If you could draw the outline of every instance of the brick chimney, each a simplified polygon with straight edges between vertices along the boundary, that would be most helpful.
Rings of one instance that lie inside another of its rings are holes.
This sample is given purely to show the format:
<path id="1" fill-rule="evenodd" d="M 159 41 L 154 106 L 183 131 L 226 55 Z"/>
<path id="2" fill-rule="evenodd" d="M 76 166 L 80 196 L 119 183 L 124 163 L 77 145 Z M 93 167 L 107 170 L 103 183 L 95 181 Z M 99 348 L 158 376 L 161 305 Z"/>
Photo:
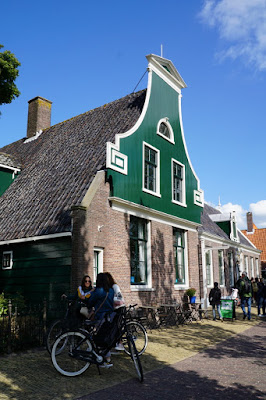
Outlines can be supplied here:
<path id="1" fill-rule="evenodd" d="M 28 112 L 27 135 L 27 139 L 33 136 L 40 130 L 42 130 L 51 126 L 51 110 L 52 102 L 44 98 L 38 96 L 28 101 L 29 105 L 28 108 Z"/>
<path id="2" fill-rule="evenodd" d="M 247 232 L 252 233 L 253 233 L 253 219 L 252 212 L 247 212 L 246 216 L 247 218 Z"/>

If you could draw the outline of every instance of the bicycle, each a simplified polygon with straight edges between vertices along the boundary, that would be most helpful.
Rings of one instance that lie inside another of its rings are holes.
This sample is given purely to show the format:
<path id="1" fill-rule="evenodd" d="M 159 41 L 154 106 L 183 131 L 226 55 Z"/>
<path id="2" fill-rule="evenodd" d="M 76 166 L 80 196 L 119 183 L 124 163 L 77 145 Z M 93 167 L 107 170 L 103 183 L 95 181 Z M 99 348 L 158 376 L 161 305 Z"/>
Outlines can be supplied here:
<path id="1" fill-rule="evenodd" d="M 84 322 L 84 317 L 80 314 L 79 314 L 77 302 L 78 303 L 80 302 L 76 300 L 69 300 L 67 308 L 64 317 L 60 319 L 55 320 L 49 327 L 46 334 L 45 343 L 47 351 L 51 354 L 52 347 L 57 337 L 62 333 L 74 327 L 81 327 Z"/>
<path id="2" fill-rule="evenodd" d="M 106 321 L 85 321 L 87 328 L 82 328 L 62 333 L 56 340 L 52 348 L 51 356 L 53 365 L 60 374 L 67 376 L 77 376 L 85 372 L 92 363 L 98 367 L 104 363 L 104 358 L 109 351 L 113 348 L 116 343 L 121 341 L 127 345 L 128 352 L 133 362 L 140 382 L 144 380 L 142 367 L 133 336 L 128 327 L 126 315 L 128 310 L 124 307 L 123 309 L 119 309 L 110 325 L 109 331 L 104 331 L 103 327 Z M 104 332 L 104 337 L 100 332 Z"/>
<path id="3" fill-rule="evenodd" d="M 146 329 L 143 325 L 137 318 L 132 315 L 132 310 L 135 311 L 136 304 L 133 305 L 129 305 L 127 309 L 126 310 L 126 319 L 128 320 L 127 324 L 130 331 L 135 342 L 135 345 L 137 349 L 138 353 L 139 356 L 143 354 L 147 347 L 148 343 L 148 335 Z M 124 350 L 126 354 L 130 355 L 128 350 L 124 345 Z"/>
<path id="4" fill-rule="evenodd" d="M 73 310 L 76 306 L 76 301 L 68 301 L 68 307 L 64 317 L 53 322 L 49 328 L 47 332 L 46 339 L 46 348 L 50 355 L 51 354 L 51 350 L 54 343 L 56 339 L 60 334 L 65 332 L 73 328 L 76 328 L 84 326 L 85 320 L 81 315 L 78 319 L 76 314 L 73 320 Z M 136 305 L 129 305 L 126 309 L 126 317 L 127 321 L 128 329 L 131 333 L 139 356 L 143 354 L 147 347 L 148 343 L 148 335 L 146 330 L 144 326 L 137 320 L 132 316 L 132 310 L 135 310 Z M 127 355 L 130 355 L 127 344 L 122 342 L 124 346 L 124 350 Z"/>

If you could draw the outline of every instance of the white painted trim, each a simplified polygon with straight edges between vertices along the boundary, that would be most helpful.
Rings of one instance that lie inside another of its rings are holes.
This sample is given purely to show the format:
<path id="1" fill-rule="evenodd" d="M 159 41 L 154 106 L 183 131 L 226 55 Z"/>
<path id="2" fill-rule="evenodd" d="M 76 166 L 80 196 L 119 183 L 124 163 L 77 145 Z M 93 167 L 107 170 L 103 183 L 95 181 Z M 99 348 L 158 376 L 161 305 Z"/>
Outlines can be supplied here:
<path id="1" fill-rule="evenodd" d="M 209 251 L 210 257 L 210 284 L 207 284 L 207 288 L 212 288 L 213 286 L 213 254 L 212 249 L 209 249 L 205 247 L 205 259 L 206 275 L 206 284 L 207 282 L 207 271 L 206 256 Z"/>
<path id="2" fill-rule="evenodd" d="M 0 245 L 7 245 L 12 244 L 29 242 L 34 241 L 44 240 L 57 238 L 64 237 L 72 236 L 72 233 L 70 232 L 63 232 L 65 233 L 54 234 L 39 236 L 29 237 L 27 238 L 15 239 L 3 241 L 0 241 Z"/>
<path id="3" fill-rule="evenodd" d="M 169 118 L 167 117 L 164 118 L 160 119 L 157 125 L 157 129 L 156 131 L 157 135 L 158 135 L 169 142 L 175 145 L 174 134 L 171 124 L 169 122 Z M 167 127 L 169 129 L 170 137 L 171 138 L 169 138 L 162 134 L 159 130 L 161 123 L 164 123 Z"/>
<path id="4" fill-rule="evenodd" d="M 200 181 L 197 175 L 196 174 L 191 162 L 188 152 L 184 134 L 184 131 L 182 117 L 181 103 L 181 99 L 182 95 L 178 96 L 178 102 L 179 116 L 180 122 L 181 134 L 183 142 L 186 155 L 188 162 L 197 182 L 197 191 L 200 193 L 201 197 L 201 203 L 203 204 L 198 204 L 194 199 L 194 204 L 195 204 L 202 207 L 204 206 L 204 191 L 200 189 Z"/>
<path id="5" fill-rule="evenodd" d="M 9 166 L 4 164 L 0 164 L 0 168 L 9 169 L 13 171 L 15 173 L 17 173 L 21 171 L 21 169 Z"/>
<path id="6" fill-rule="evenodd" d="M 186 172 L 185 165 L 173 158 L 171 158 L 171 183 L 172 199 L 172 203 L 183 207 L 187 207 L 186 200 Z M 174 200 L 173 195 L 173 165 L 174 163 L 180 165 L 182 168 L 182 200 L 181 202 Z"/>
<path id="7" fill-rule="evenodd" d="M 191 231 L 196 233 L 199 224 L 190 221 L 168 214 L 134 203 L 115 197 L 108 197 L 111 204 L 112 209 L 125 213 L 130 213 L 128 214 L 134 215 L 141 218 L 148 219 L 161 223 L 163 223 L 174 227 Z"/>
<path id="8" fill-rule="evenodd" d="M 123 139 L 131 135 L 139 128 L 142 123 L 148 108 L 149 103 L 150 99 L 151 90 L 152 82 L 152 72 L 148 72 L 148 83 L 145 101 L 144 104 L 141 114 L 139 118 L 133 127 L 127 131 L 123 133 L 119 133 L 115 135 L 115 144 L 111 143 L 112 142 L 107 142 L 106 153 L 106 164 L 107 168 L 114 169 L 112 166 L 111 160 L 112 158 L 111 149 L 113 149 L 120 153 L 120 139 Z"/>
<path id="9" fill-rule="evenodd" d="M 2 270 L 8 270 L 13 268 L 13 251 L 3 251 L 3 257 L 5 254 L 9 254 L 10 256 L 10 266 L 8 267 L 3 267 L 3 259 L 2 262 Z"/>
<path id="10" fill-rule="evenodd" d="M 146 142 L 143 141 L 142 148 L 142 191 L 155 196 L 157 197 L 161 197 L 160 190 L 160 150 L 151 145 Z M 145 146 L 155 151 L 157 155 L 156 177 L 156 191 L 152 191 L 144 187 L 145 181 Z"/>
<path id="11" fill-rule="evenodd" d="M 93 258 L 93 275 L 92 280 L 93 278 L 93 285 L 94 283 L 95 285 L 97 276 L 96 277 L 94 276 L 95 266 L 95 252 L 98 252 L 99 254 L 98 260 L 99 262 L 98 269 L 98 273 L 102 273 L 103 271 L 103 267 L 104 249 L 101 247 L 94 247 L 93 250 L 94 251 Z"/>
<path id="12" fill-rule="evenodd" d="M 260 255 L 261 251 L 255 248 L 251 250 L 251 249 L 244 245 L 239 242 L 233 242 L 230 240 L 224 239 L 218 236 L 205 232 L 203 232 L 201 236 L 205 239 L 212 242 L 220 243 L 225 246 L 226 245 L 228 245 L 233 248 L 243 250 L 246 252 L 249 252 L 253 254 L 256 253 L 259 255 Z"/>
<path id="13" fill-rule="evenodd" d="M 184 253 L 185 271 L 185 283 L 183 284 L 174 284 L 174 290 L 185 290 L 189 288 L 189 276 L 188 257 L 188 244 L 187 233 L 185 230 L 184 235 L 185 246 Z M 175 263 L 175 260 L 174 261 Z M 176 271 L 175 272 L 176 274 Z"/>
<path id="14" fill-rule="evenodd" d="M 149 220 L 147 220 L 147 268 L 147 284 L 143 285 L 134 284 L 130 284 L 131 290 L 132 291 L 144 291 L 148 290 L 150 291 L 155 289 L 152 289 L 152 263 L 151 244 L 151 225 Z"/>

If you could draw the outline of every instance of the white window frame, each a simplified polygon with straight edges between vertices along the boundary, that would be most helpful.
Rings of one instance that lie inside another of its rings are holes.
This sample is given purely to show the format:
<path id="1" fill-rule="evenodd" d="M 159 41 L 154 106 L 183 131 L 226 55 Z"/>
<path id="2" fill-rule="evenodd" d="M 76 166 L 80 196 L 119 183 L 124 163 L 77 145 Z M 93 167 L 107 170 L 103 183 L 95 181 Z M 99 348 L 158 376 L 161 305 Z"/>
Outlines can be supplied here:
<path id="1" fill-rule="evenodd" d="M 220 280 L 220 287 L 224 287 L 225 285 L 225 278 L 224 261 L 224 254 L 223 250 L 218 250 L 218 258 L 219 274 L 219 280 L 222 275 L 222 283 Z M 220 265 L 220 253 L 221 255 L 222 265 Z"/>
<path id="2" fill-rule="evenodd" d="M 2 262 L 2 270 L 6 270 L 14 268 L 13 267 L 13 251 L 3 251 Z M 8 267 L 4 267 L 4 257 L 5 255 L 9 255 L 10 257 L 9 265 L 10 264 Z"/>
<path id="3" fill-rule="evenodd" d="M 142 186 L 142 190 L 145 192 L 158 197 L 161 197 L 160 190 L 160 150 L 159 150 L 153 146 L 145 142 L 143 142 L 143 167 Z M 156 191 L 148 190 L 150 189 L 145 188 L 145 148 L 146 146 L 151 149 L 155 151 L 157 155 L 156 172 L 155 176 L 156 182 Z"/>
<path id="4" fill-rule="evenodd" d="M 246 254 L 244 257 L 244 270 L 246 273 L 248 277 L 249 275 L 249 258 Z"/>
<path id="5" fill-rule="evenodd" d="M 185 169 L 185 165 L 175 159 L 172 158 L 171 161 L 171 181 L 172 199 L 172 203 L 185 207 L 187 207 L 186 200 L 186 186 L 185 175 L 186 171 Z M 182 169 L 182 191 L 181 193 L 182 197 L 182 202 L 174 200 L 174 196 L 173 175 L 173 171 L 174 163 L 179 165 Z"/>
<path id="6" fill-rule="evenodd" d="M 212 288 L 213 286 L 213 259 L 212 250 L 206 250 L 205 252 L 205 256 L 206 272 L 206 280 L 207 286 L 208 288 Z M 208 285 L 207 274 L 207 270 L 208 266 L 206 261 L 207 253 L 211 254 L 210 255 L 210 282 Z"/>
<path id="7" fill-rule="evenodd" d="M 259 277 L 260 276 L 259 269 L 259 259 L 257 258 L 255 258 L 255 262 L 256 272 L 256 277 Z"/>
<path id="8" fill-rule="evenodd" d="M 157 125 L 157 135 L 161 136 L 164 139 L 168 141 L 173 144 L 175 144 L 174 137 L 174 133 L 171 124 L 170 125 L 169 120 L 166 116 L 165 118 L 160 119 Z M 170 135 L 170 138 L 169 138 L 161 133 L 159 130 L 161 123 L 164 123 L 167 127 L 169 131 Z"/>
<path id="9" fill-rule="evenodd" d="M 253 277 L 254 279 L 254 272 L 255 274 L 254 267 L 254 259 L 252 256 L 250 259 L 250 272 L 251 270 L 250 274 L 250 278 Z"/>
<path id="10" fill-rule="evenodd" d="M 228 252 L 228 260 L 229 276 L 229 281 L 230 287 L 233 287 L 234 285 L 234 265 L 233 256 L 233 252 Z"/>
<path id="11" fill-rule="evenodd" d="M 151 247 L 151 222 L 148 220 L 144 218 L 140 217 L 136 215 L 137 218 L 141 218 L 146 220 L 147 226 L 146 224 L 147 232 L 147 283 L 143 285 L 134 284 L 130 284 L 131 289 L 132 293 L 134 291 L 149 291 L 153 290 L 152 287 L 152 266 Z"/>
<path id="12" fill-rule="evenodd" d="M 189 280 L 188 261 L 188 255 L 187 236 L 187 231 L 184 231 L 184 255 L 185 273 L 185 283 L 183 284 L 179 284 L 181 283 L 174 284 L 174 289 L 177 290 L 184 290 L 188 288 L 189 286 Z"/>
<path id="13" fill-rule="evenodd" d="M 96 255 L 97 257 L 98 265 L 98 269 L 97 273 L 102 273 L 103 271 L 103 257 L 104 249 L 99 247 L 94 247 L 93 264 L 93 283 L 95 286 L 96 282 L 97 275 L 96 273 L 95 260 Z"/>

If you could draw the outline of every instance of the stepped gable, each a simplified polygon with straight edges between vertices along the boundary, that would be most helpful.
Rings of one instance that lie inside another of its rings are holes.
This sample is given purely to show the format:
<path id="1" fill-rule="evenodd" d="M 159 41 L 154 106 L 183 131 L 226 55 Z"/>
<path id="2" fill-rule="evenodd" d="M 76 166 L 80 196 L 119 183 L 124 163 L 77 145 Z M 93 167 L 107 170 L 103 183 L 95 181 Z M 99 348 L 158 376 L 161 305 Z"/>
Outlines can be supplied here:
<path id="1" fill-rule="evenodd" d="M 80 204 L 92 181 L 97 171 L 105 168 L 106 160 L 106 141 L 114 142 L 116 134 L 125 132 L 134 126 L 140 116 L 146 96 L 146 90 L 142 90 L 53 126 L 44 130 L 36 139 L 27 140 L 23 139 L 4 147 L 0 151 L 19 160 L 22 166 L 22 171 L 0 199 L 0 241 L 52 234 L 71 231 L 71 220 L 70 213 L 72 205 Z"/>

